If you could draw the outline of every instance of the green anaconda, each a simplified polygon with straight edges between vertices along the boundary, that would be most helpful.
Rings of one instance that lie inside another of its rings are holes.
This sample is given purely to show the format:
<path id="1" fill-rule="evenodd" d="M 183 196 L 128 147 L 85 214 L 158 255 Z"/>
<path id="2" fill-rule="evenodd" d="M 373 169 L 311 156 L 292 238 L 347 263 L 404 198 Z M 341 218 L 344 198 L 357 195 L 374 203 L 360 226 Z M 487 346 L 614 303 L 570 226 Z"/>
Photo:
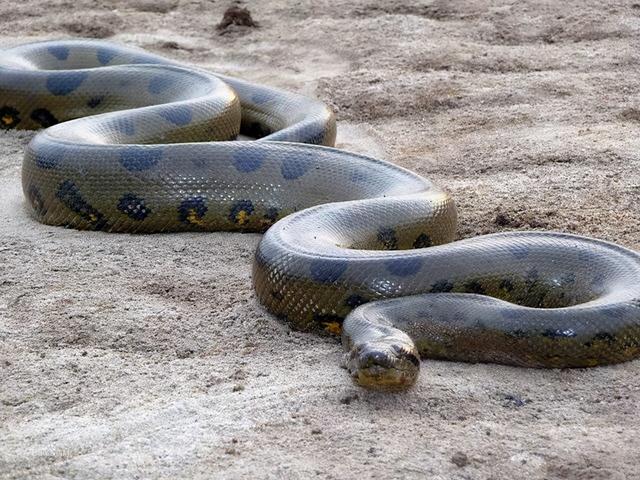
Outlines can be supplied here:
<path id="1" fill-rule="evenodd" d="M 360 385 L 389 389 L 407 387 L 416 381 L 420 356 L 475 362 L 491 362 L 538 367 L 576 367 L 600 365 L 630 360 L 640 354 L 640 256 L 631 250 L 603 241 L 560 233 L 536 232 L 497 233 L 454 242 L 457 212 L 450 196 L 423 177 L 392 164 L 334 148 L 336 125 L 332 112 L 321 102 L 191 67 L 137 49 L 100 41 L 35 42 L 0 52 L 0 126 L 4 128 L 44 129 L 29 142 L 23 165 L 23 190 L 35 218 L 46 224 L 114 232 L 212 231 L 219 230 L 265 232 L 254 257 L 253 280 L 258 299 L 266 308 L 299 329 L 342 332 L 348 370 Z"/>

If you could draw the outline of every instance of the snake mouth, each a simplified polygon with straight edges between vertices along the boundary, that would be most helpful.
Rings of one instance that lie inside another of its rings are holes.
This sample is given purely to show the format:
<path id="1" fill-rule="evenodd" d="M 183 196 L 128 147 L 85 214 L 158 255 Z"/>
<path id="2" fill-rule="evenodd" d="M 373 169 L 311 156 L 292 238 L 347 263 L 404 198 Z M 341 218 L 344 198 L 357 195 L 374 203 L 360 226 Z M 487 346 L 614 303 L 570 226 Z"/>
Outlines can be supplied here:
<path id="1" fill-rule="evenodd" d="M 371 389 L 390 391 L 399 391 L 408 389 L 415 383 L 419 373 L 420 361 L 414 346 L 397 343 L 388 339 L 382 339 L 377 341 L 355 345 L 347 355 L 347 368 L 354 382 L 363 387 Z"/>

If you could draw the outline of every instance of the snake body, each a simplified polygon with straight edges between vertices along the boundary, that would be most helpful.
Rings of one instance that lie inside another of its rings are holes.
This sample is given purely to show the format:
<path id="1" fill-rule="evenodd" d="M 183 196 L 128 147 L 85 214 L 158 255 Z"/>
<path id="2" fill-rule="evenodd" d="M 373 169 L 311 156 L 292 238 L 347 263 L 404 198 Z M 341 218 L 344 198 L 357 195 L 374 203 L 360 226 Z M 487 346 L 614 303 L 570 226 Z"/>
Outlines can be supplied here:
<path id="1" fill-rule="evenodd" d="M 336 130 L 334 115 L 324 104 L 301 96 L 184 66 L 138 49 L 106 42 L 77 40 L 33 43 L 5 50 L 0 55 L 0 127 L 5 128 L 47 128 L 36 135 L 27 148 L 23 165 L 23 190 L 35 219 L 46 224 L 114 232 L 209 231 L 220 230 L 265 232 L 254 258 L 253 281 L 259 301 L 270 311 L 302 330 L 342 331 L 347 367 L 355 380 L 363 386 L 393 389 L 404 388 L 416 381 L 420 356 L 477 362 L 493 362 L 536 367 L 582 367 L 626 361 L 640 355 L 640 255 L 608 242 L 561 233 L 525 232 L 493 234 L 454 242 L 456 209 L 450 196 L 425 178 L 390 163 L 332 148 Z M 257 141 L 237 140 L 239 135 L 255 137 Z"/>

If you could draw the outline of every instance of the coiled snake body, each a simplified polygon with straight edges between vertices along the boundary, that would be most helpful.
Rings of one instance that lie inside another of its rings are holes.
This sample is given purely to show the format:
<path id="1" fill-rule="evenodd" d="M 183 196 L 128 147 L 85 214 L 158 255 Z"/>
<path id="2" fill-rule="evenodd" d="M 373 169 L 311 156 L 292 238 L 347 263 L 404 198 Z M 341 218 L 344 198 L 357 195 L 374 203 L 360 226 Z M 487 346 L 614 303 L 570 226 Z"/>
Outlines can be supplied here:
<path id="1" fill-rule="evenodd" d="M 640 353 L 640 255 L 625 248 L 594 239 L 558 233 L 526 232 L 494 234 L 453 242 L 457 214 L 451 197 L 427 180 L 393 164 L 332 148 L 336 128 L 333 114 L 324 104 L 285 92 L 183 66 L 140 50 L 100 41 L 50 41 L 19 46 L 0 53 L 0 128 L 46 128 L 31 140 L 23 162 L 23 189 L 36 219 L 47 224 L 116 232 L 202 231 L 225 230 L 266 232 L 255 255 L 253 282 L 260 302 L 270 311 L 288 320 L 295 328 L 342 332 L 349 372 L 360 385 L 392 389 L 410 386 L 417 377 L 420 356 L 543 367 L 592 366 L 630 360 Z M 240 134 L 258 137 L 259 141 L 232 141 Z"/>

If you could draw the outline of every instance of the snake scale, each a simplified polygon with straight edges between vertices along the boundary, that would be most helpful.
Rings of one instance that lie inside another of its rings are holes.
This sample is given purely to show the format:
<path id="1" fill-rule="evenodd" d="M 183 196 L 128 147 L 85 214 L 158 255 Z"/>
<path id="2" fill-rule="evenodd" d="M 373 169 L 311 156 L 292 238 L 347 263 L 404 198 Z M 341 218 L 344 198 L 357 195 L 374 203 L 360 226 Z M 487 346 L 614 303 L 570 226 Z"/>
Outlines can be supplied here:
<path id="1" fill-rule="evenodd" d="M 0 52 L 0 128 L 43 129 L 31 140 L 25 153 L 22 178 L 24 192 L 34 217 L 45 224 L 110 232 L 225 231 L 265 232 L 255 255 L 253 281 L 257 297 L 266 308 L 299 329 L 342 333 L 346 366 L 357 384 L 389 390 L 410 387 L 418 376 L 420 356 L 474 362 L 491 362 L 534 367 L 581 367 L 623 362 L 640 354 L 640 254 L 611 243 L 563 233 L 541 232 L 500 233 L 455 241 L 456 211 L 452 197 L 423 177 L 393 164 L 333 148 L 336 131 L 334 115 L 323 103 L 294 94 L 185 66 L 142 50 L 102 41 L 73 40 L 32 43 Z"/>

